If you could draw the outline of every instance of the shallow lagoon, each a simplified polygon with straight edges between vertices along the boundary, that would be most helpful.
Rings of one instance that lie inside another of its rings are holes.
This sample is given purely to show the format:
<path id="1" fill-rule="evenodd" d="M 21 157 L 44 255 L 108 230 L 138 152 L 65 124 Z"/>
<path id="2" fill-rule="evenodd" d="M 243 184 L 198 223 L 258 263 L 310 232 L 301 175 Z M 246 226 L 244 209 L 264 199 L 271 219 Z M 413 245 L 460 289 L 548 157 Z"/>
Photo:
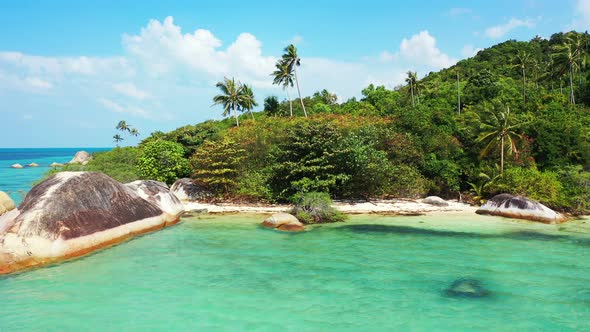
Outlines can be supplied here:
<path id="1" fill-rule="evenodd" d="M 575 226 L 555 226 L 506 221 L 497 217 L 447 215 L 441 216 L 398 217 L 354 216 L 349 222 L 317 227 L 308 232 L 295 234 L 282 233 L 258 227 L 261 216 L 244 215 L 210 216 L 186 220 L 177 226 L 133 240 L 75 261 L 0 278 L 0 297 L 3 301 L 0 330 L 224 330 L 298 331 L 319 330 L 344 331 L 377 330 L 451 331 L 466 330 L 585 330 L 590 320 L 590 238 L 587 221 L 575 221 Z M 462 277 L 478 279 L 492 294 L 485 298 L 453 298 L 444 296 L 444 290 L 455 280 Z"/>

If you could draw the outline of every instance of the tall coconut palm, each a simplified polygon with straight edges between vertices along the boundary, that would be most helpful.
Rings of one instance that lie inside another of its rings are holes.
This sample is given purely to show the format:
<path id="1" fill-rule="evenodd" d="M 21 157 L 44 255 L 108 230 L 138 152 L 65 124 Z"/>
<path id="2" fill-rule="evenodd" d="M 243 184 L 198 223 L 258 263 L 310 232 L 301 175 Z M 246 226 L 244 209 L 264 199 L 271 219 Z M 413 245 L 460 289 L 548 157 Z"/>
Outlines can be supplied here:
<path id="1" fill-rule="evenodd" d="M 289 102 L 290 108 L 290 116 L 293 117 L 293 108 L 292 101 L 289 94 L 289 88 L 294 86 L 293 77 L 293 72 L 289 69 L 288 65 L 281 60 L 276 63 L 276 70 L 270 75 L 274 77 L 273 84 L 282 85 L 284 91 L 286 91 Z"/>
<path id="2" fill-rule="evenodd" d="M 534 60 L 531 54 L 523 50 L 520 50 L 516 55 L 513 60 L 515 62 L 513 66 L 519 68 L 520 71 L 522 76 L 523 82 L 523 104 L 526 104 L 526 69 L 532 62 Z"/>
<path id="3" fill-rule="evenodd" d="M 217 82 L 216 87 L 220 89 L 222 93 L 213 97 L 214 105 L 223 105 L 223 116 L 230 116 L 233 112 L 233 115 L 236 121 L 236 125 L 239 127 L 239 122 L 238 118 L 237 111 L 240 107 L 243 97 L 242 90 L 243 86 L 240 82 L 236 82 L 233 77 L 232 79 L 224 78 L 224 82 Z"/>
<path id="4" fill-rule="evenodd" d="M 135 137 L 137 137 L 141 134 L 139 132 L 136 128 L 132 128 L 131 130 L 130 128 L 130 134 Z"/>
<path id="5" fill-rule="evenodd" d="M 510 109 L 508 106 L 506 111 L 496 112 L 487 112 L 487 117 L 481 122 L 480 129 L 482 130 L 475 142 L 483 142 L 487 143 L 483 150 L 480 153 L 480 158 L 487 156 L 494 148 L 499 147 L 500 149 L 500 174 L 503 174 L 505 149 L 507 148 L 506 154 L 518 153 L 516 143 L 522 136 L 515 131 L 519 127 L 525 123 L 514 123 L 514 120 L 511 116 Z"/>
<path id="6" fill-rule="evenodd" d="M 412 105 L 413 109 L 415 106 L 414 94 L 415 92 L 415 86 L 417 79 L 417 74 L 416 72 L 408 71 L 407 74 L 407 78 L 405 79 L 406 83 L 408 83 L 410 87 L 410 89 Z"/>
<path id="7" fill-rule="evenodd" d="M 297 74 L 297 67 L 299 67 L 301 63 L 301 59 L 299 57 L 297 53 L 297 48 L 293 44 L 289 44 L 284 50 L 285 53 L 282 56 L 282 62 L 286 65 L 290 72 L 293 72 L 294 77 L 298 93 L 299 98 L 302 106 L 305 117 L 307 117 L 307 113 L 301 95 L 299 84 L 299 80 Z"/>
<path id="8" fill-rule="evenodd" d="M 119 147 L 120 143 L 121 142 L 123 141 L 123 137 L 122 137 L 118 134 L 117 134 L 113 136 L 113 140 L 116 144 L 117 147 Z"/>
<path id="9" fill-rule="evenodd" d="M 255 99 L 253 91 L 251 87 L 245 84 L 241 84 L 241 95 L 239 105 L 242 110 L 245 110 L 249 112 L 252 118 L 253 121 L 254 119 L 254 115 L 253 117 L 252 109 L 257 106 L 258 106 L 258 104 Z"/>
<path id="10" fill-rule="evenodd" d="M 580 69 L 582 55 L 579 48 L 577 46 L 578 43 L 576 35 L 570 35 L 565 38 L 564 44 L 554 47 L 554 53 L 552 54 L 555 64 L 559 69 L 559 73 L 562 74 L 568 72 L 569 76 L 570 90 L 570 101 L 572 105 L 575 105 L 575 101 L 573 81 L 575 72 Z"/>

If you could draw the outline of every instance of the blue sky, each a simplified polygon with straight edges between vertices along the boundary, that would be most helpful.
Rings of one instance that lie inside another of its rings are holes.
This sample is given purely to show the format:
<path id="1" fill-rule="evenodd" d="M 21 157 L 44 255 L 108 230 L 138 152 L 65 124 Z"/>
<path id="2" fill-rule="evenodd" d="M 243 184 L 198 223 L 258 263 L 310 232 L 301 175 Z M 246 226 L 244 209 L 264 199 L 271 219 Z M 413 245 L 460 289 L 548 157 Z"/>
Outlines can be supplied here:
<path id="1" fill-rule="evenodd" d="M 253 85 L 259 101 L 271 94 L 284 98 L 286 93 L 272 85 L 268 75 L 283 47 L 292 42 L 297 45 L 302 58 L 301 77 L 302 94 L 307 95 L 324 88 L 337 93 L 342 100 L 359 95 L 361 89 L 371 83 L 393 87 L 403 82 L 403 73 L 411 69 L 423 76 L 429 72 L 453 65 L 456 61 L 473 55 L 478 50 L 508 39 L 529 40 L 535 36 L 549 37 L 552 33 L 574 29 L 587 30 L 590 25 L 590 0 L 553 1 L 549 0 L 396 2 L 392 1 L 316 1 L 313 5 L 301 2 L 294 6 L 287 2 L 237 1 L 55 1 L 21 1 L 0 1 L 0 147 L 58 147 L 113 146 L 114 127 L 119 120 L 125 120 L 139 129 L 143 137 L 155 130 L 170 130 L 182 125 L 220 117 L 221 109 L 211 106 L 215 83 L 227 75 Z"/>

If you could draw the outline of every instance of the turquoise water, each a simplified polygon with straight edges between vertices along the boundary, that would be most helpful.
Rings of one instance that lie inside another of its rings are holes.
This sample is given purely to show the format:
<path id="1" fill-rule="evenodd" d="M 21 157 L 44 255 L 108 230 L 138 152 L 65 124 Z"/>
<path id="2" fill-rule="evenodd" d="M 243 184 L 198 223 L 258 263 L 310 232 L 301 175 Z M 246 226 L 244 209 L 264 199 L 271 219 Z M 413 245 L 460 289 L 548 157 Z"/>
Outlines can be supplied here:
<path id="1" fill-rule="evenodd" d="M 71 160 L 77 151 L 84 150 L 91 153 L 99 151 L 110 150 L 107 148 L 54 148 L 32 149 L 14 149 L 0 148 L 0 191 L 6 191 L 18 205 L 23 198 L 23 194 L 30 190 L 32 183 L 41 178 L 45 172 L 49 171 L 49 165 L 54 162 L 61 163 L 65 163 Z M 26 167 L 22 169 L 12 169 L 10 166 L 17 163 L 24 166 L 34 162 L 39 164 L 39 167 Z"/>
<path id="2" fill-rule="evenodd" d="M 186 220 L 177 226 L 144 236 L 80 259 L 58 265 L 0 278 L 0 298 L 2 302 L 0 331 L 98 331 L 113 330 L 136 331 L 188 331 L 466 331 L 483 330 L 506 331 L 588 331 L 590 318 L 590 237 L 585 233 L 572 233 L 578 228 L 505 222 L 498 218 L 477 216 L 468 217 L 448 216 L 395 217 L 355 216 L 349 222 L 318 227 L 304 233 L 290 234 L 263 229 L 257 225 L 263 216 L 220 216 Z M 460 277 L 478 279 L 492 294 L 486 298 L 453 298 L 444 296 L 444 289 Z"/>

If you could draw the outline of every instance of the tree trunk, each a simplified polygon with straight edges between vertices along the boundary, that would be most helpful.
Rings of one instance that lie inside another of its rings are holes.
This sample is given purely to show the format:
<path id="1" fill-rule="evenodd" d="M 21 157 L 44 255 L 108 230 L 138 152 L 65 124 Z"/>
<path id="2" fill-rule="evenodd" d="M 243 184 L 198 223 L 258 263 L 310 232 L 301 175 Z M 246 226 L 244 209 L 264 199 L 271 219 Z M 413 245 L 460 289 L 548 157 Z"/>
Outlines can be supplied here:
<path id="1" fill-rule="evenodd" d="M 457 90 L 458 94 L 457 103 L 458 113 L 461 114 L 461 106 L 460 97 L 460 85 L 459 74 L 457 71 Z"/>
<path id="2" fill-rule="evenodd" d="M 236 109 L 234 107 L 233 111 L 235 120 L 236 120 L 237 127 L 239 127 L 239 122 Z"/>
<path id="3" fill-rule="evenodd" d="M 523 83 L 523 105 L 526 105 L 526 81 L 525 68 L 523 67 L 522 66 Z"/>
<path id="4" fill-rule="evenodd" d="M 570 66 L 570 100 L 573 106 L 574 104 L 575 106 L 575 100 L 573 86 L 573 71 L 571 63 Z"/>
<path id="5" fill-rule="evenodd" d="M 293 109 L 292 100 L 291 100 L 288 88 L 288 86 L 286 90 L 285 88 L 288 97 L 290 108 L 290 117 L 293 117 Z"/>
<path id="6" fill-rule="evenodd" d="M 414 98 L 414 91 L 412 82 L 410 79 L 411 95 L 412 105 L 413 109 L 415 107 Z"/>
<path id="7" fill-rule="evenodd" d="M 255 119 L 253 115 L 253 113 L 250 109 L 249 112 L 253 121 L 255 121 Z"/>
<path id="8" fill-rule="evenodd" d="M 307 118 L 307 115 L 306 110 L 304 105 L 303 100 L 301 96 L 300 89 L 298 81 L 298 78 L 296 69 L 294 66 L 294 73 L 297 89 L 298 93 L 301 103 L 305 117 Z"/>
<path id="9" fill-rule="evenodd" d="M 502 134 L 501 139 L 501 161 L 500 170 L 500 174 L 503 174 L 504 164 L 504 137 Z"/>

